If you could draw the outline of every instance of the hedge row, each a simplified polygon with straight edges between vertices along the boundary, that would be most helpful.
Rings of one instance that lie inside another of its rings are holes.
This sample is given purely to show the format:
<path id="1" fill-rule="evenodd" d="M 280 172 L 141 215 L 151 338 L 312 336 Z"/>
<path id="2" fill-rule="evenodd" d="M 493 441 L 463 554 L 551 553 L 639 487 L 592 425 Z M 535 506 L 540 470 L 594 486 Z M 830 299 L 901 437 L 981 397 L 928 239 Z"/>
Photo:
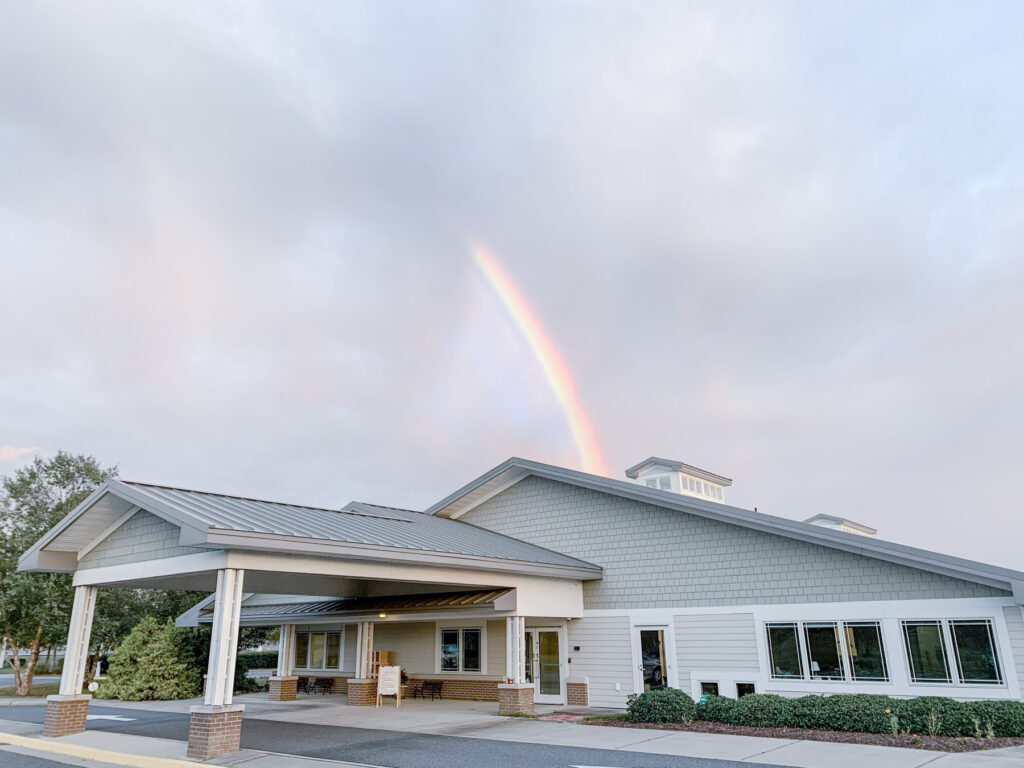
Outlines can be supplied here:
<path id="1" fill-rule="evenodd" d="M 238 660 L 244 660 L 248 669 L 255 669 L 276 668 L 278 661 L 278 651 L 258 652 L 243 652 L 238 655 Z"/>
<path id="2" fill-rule="evenodd" d="M 1024 701 L 984 701 L 962 702 L 942 697 L 920 697 L 912 699 L 896 699 L 881 695 L 858 694 L 825 696 L 811 695 L 792 699 L 770 694 L 751 694 L 738 699 L 710 695 L 697 705 L 686 693 L 676 689 L 662 689 L 631 697 L 628 709 L 629 720 L 636 722 L 674 722 L 687 723 L 694 719 L 757 727 L 791 727 L 876 733 L 908 733 L 960 737 L 1024 737 Z"/>

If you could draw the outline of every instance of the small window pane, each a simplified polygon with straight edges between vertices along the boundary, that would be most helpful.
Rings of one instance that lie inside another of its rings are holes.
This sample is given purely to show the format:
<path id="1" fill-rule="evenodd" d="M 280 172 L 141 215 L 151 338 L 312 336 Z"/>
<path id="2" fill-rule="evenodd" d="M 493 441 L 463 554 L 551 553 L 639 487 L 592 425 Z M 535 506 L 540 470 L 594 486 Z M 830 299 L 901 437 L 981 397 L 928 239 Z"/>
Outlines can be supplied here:
<path id="1" fill-rule="evenodd" d="M 888 677 L 884 654 L 884 648 L 879 624 L 875 622 L 864 622 L 862 623 L 846 623 L 845 628 L 848 653 L 848 660 L 853 681 L 888 681 Z"/>
<path id="2" fill-rule="evenodd" d="M 911 671 L 912 682 L 933 683 L 951 683 L 941 625 L 938 621 L 903 622 L 905 640 Z"/>
<path id="3" fill-rule="evenodd" d="M 717 682 L 703 682 L 700 684 L 702 695 L 719 695 L 719 686 Z"/>
<path id="4" fill-rule="evenodd" d="M 645 482 L 646 486 L 653 488 L 657 488 L 657 480 L 655 479 L 646 479 Z"/>
<path id="5" fill-rule="evenodd" d="M 797 626 L 794 622 L 786 624 L 767 624 L 767 630 L 772 676 L 776 678 L 803 678 L 803 673 L 798 644 Z"/>
<path id="6" fill-rule="evenodd" d="M 338 669 L 340 666 L 340 633 L 334 632 L 327 634 L 326 649 L 326 667 L 332 669 Z"/>
<path id="7" fill-rule="evenodd" d="M 668 477 L 664 477 L 659 479 L 659 488 L 663 490 L 671 490 L 671 479 Z"/>
<path id="8" fill-rule="evenodd" d="M 322 669 L 324 665 L 325 635 L 322 633 L 310 633 L 310 661 L 309 668 L 314 669 Z"/>
<path id="9" fill-rule="evenodd" d="M 467 629 L 463 631 L 463 660 L 462 671 L 481 671 L 480 639 L 481 631 L 477 629 Z"/>
<path id="10" fill-rule="evenodd" d="M 736 686 L 737 698 L 756 693 L 756 688 L 754 683 L 737 683 Z"/>
<path id="11" fill-rule="evenodd" d="M 998 684 L 1002 682 L 1001 671 L 995 645 L 991 621 L 950 621 L 950 628 L 956 652 L 960 683 Z"/>
<path id="12" fill-rule="evenodd" d="M 459 631 L 456 629 L 442 629 L 441 666 L 442 671 L 458 671 L 459 667 Z"/>
<path id="13" fill-rule="evenodd" d="M 821 680 L 841 680 L 845 678 L 841 661 L 839 639 L 836 625 L 831 624 L 805 624 L 805 631 L 806 646 L 811 678 Z"/>
<path id="14" fill-rule="evenodd" d="M 295 666 L 301 668 L 308 668 L 308 647 L 309 637 L 308 633 L 302 632 L 296 634 Z"/>

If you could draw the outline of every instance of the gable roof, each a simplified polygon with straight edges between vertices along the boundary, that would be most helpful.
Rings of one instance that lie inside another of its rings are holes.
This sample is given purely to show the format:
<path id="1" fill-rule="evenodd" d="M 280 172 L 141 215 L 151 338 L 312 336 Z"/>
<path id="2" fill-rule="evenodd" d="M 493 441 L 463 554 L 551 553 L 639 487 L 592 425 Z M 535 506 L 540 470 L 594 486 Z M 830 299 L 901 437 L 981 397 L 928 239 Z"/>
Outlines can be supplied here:
<path id="1" fill-rule="evenodd" d="M 406 510 L 354 502 L 335 510 L 109 479 L 19 559 L 20 570 L 62 570 L 40 564 L 39 555 L 46 550 L 73 554 L 90 545 L 87 538 L 105 527 L 108 536 L 110 525 L 142 508 L 182 528 L 181 544 L 222 549 L 254 549 L 387 560 L 402 552 L 406 558 L 453 565 L 455 560 L 470 561 L 476 567 L 508 570 L 511 564 L 527 565 L 533 572 L 577 578 L 600 578 L 600 566 L 463 522 Z M 100 510 L 99 520 L 86 524 L 89 511 Z"/>
<path id="2" fill-rule="evenodd" d="M 796 521 L 649 487 L 636 483 L 612 479 L 555 466 L 512 457 L 425 510 L 427 514 L 455 519 L 474 507 L 529 476 L 545 478 L 685 513 L 908 566 L 1012 592 L 1018 603 L 1024 604 L 1024 573 L 904 545 Z"/>

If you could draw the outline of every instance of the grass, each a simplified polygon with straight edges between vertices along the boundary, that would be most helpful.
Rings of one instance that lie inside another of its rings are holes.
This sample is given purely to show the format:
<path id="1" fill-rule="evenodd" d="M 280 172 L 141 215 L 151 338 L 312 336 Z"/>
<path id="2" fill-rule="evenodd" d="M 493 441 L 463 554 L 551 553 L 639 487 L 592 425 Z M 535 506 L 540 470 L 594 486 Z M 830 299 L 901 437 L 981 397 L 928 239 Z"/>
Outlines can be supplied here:
<path id="1" fill-rule="evenodd" d="M 623 720 L 627 719 L 628 715 L 624 713 L 615 713 L 617 714 L 598 715 L 594 715 L 583 718 L 582 722 L 586 723 L 593 722 L 599 722 Z"/>
<path id="2" fill-rule="evenodd" d="M 32 686 L 30 695 L 34 697 L 39 696 L 54 695 L 59 693 L 59 683 L 37 683 Z M 0 687 L 0 697 L 15 697 L 16 688 L 13 686 L 7 687 Z"/>

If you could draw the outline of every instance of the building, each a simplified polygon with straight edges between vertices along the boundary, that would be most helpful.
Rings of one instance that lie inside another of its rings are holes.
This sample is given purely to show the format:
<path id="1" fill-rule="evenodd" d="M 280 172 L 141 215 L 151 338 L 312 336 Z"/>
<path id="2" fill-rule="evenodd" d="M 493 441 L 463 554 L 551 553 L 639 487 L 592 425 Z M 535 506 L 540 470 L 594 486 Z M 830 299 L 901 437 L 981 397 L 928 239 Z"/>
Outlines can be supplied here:
<path id="1" fill-rule="evenodd" d="M 624 707 L 630 694 L 667 684 L 697 695 L 875 693 L 1020 700 L 1024 683 L 1024 573 L 879 540 L 869 527 L 826 516 L 803 523 L 724 505 L 729 479 L 682 463 L 652 458 L 628 470 L 629 481 L 619 481 L 513 457 L 422 512 L 352 502 L 337 511 L 109 480 L 21 557 L 22 570 L 74 572 L 76 595 L 61 694 L 48 701 L 47 732 L 54 736 L 83 729 L 88 700 L 80 685 L 96 587 L 105 585 L 197 589 L 214 593 L 178 619 L 180 624 L 211 623 L 213 642 L 204 706 L 193 708 L 189 754 L 203 759 L 237 748 L 242 706 L 231 701 L 235 646 L 238 625 L 280 625 L 283 639 L 271 697 L 292 700 L 298 676 L 326 678 L 355 705 L 374 702 L 376 663 L 400 664 L 415 680 L 440 682 L 446 697 L 493 700 L 499 712 L 530 712 L 535 703 Z"/>

